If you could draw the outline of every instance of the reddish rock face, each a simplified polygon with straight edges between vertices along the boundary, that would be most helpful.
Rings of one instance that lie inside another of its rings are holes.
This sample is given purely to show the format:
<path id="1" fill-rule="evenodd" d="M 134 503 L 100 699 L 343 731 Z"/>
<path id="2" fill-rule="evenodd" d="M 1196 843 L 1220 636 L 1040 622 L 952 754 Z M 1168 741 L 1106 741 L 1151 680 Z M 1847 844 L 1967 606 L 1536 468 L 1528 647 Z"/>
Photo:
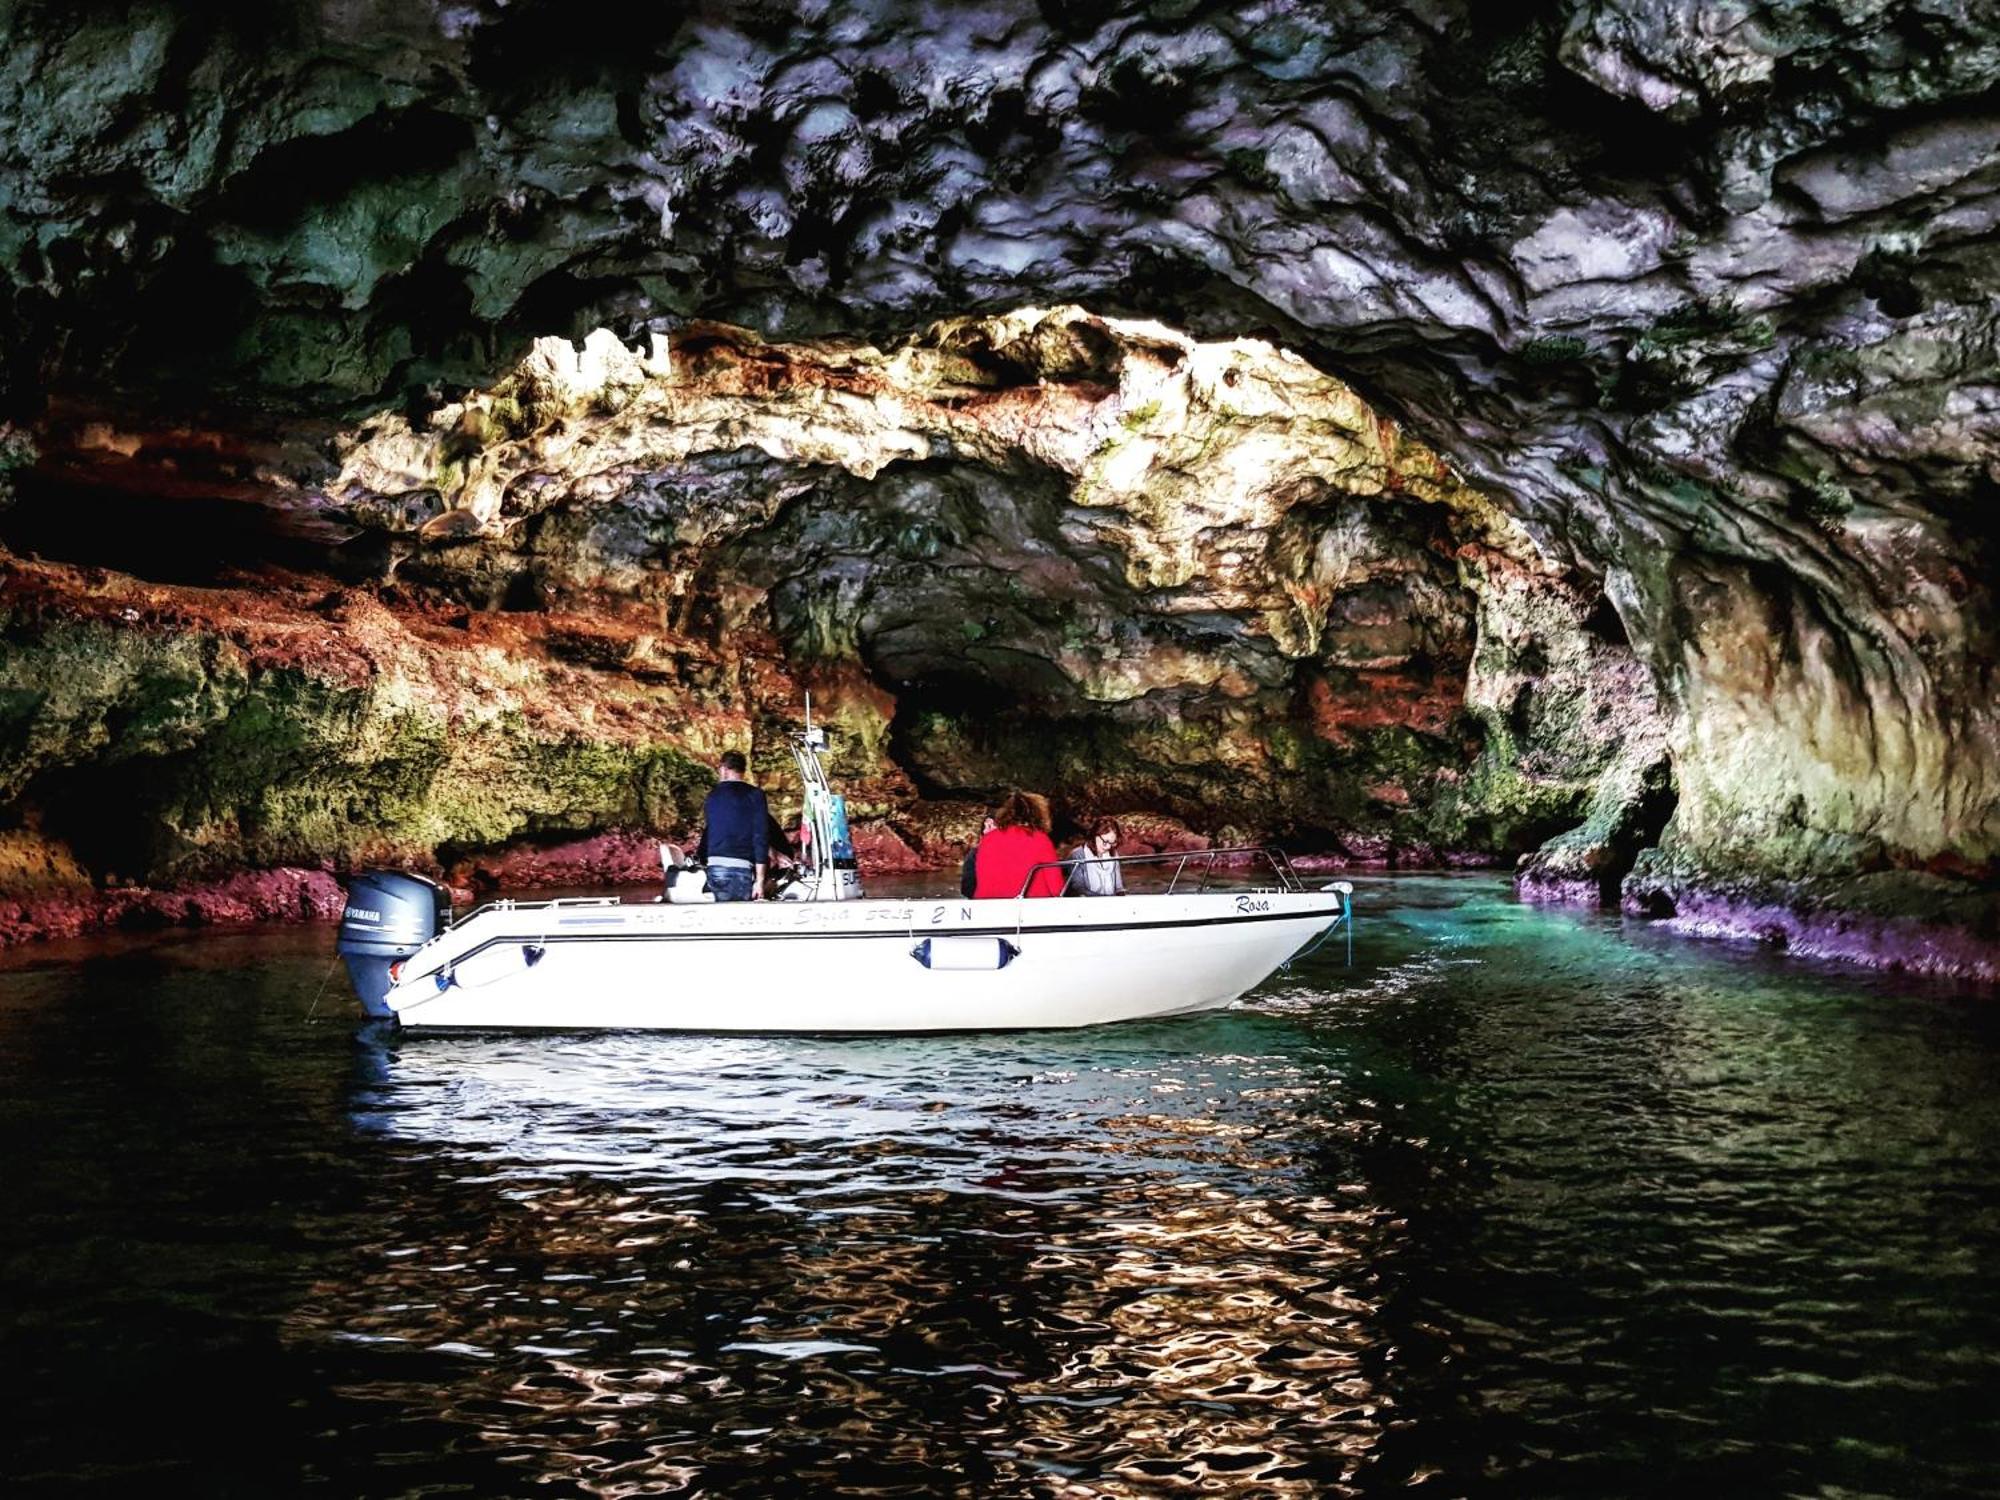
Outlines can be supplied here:
<path id="1" fill-rule="evenodd" d="M 182 883 L 158 888 L 139 886 L 98 889 L 87 886 L 0 897 L 0 948 L 22 942 L 78 936 L 101 930 L 237 924 L 266 921 L 336 920 L 345 902 L 341 886 L 329 872 L 288 869 L 249 871 L 215 881 Z"/>

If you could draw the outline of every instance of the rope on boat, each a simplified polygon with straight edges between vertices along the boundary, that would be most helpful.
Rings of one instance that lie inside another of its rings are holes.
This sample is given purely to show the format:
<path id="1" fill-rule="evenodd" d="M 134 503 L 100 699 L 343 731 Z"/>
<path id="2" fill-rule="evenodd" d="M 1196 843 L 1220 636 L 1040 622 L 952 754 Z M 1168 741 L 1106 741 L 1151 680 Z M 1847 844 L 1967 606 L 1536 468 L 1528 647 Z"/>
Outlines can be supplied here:
<path id="1" fill-rule="evenodd" d="M 313 1023 L 318 1005 L 323 996 L 335 966 L 339 961 L 340 955 L 336 952 L 330 960 L 314 996 L 307 1015 L 302 1024 L 309 1025 Z"/>
<path id="2" fill-rule="evenodd" d="M 1328 942 L 1336 930 L 1344 932 L 1346 939 L 1346 964 L 1352 967 L 1352 907 L 1351 898 L 1343 896 L 1341 917 L 1324 929 L 1309 943 L 1280 966 L 1281 971 L 1288 971 L 1296 964 L 1310 957 Z"/>

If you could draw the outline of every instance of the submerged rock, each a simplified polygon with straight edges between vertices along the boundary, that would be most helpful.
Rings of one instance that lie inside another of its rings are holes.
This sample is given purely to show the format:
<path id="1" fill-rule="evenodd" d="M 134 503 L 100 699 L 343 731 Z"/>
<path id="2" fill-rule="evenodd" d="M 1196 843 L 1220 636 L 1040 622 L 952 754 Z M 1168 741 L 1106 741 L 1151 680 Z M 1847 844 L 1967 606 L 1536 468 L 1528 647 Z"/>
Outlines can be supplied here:
<path id="1" fill-rule="evenodd" d="M 1752 941 L 1803 956 L 1856 962 L 1876 967 L 2000 983 L 2000 907 L 1989 889 L 1924 871 L 1893 870 L 1815 879 L 1717 879 L 1710 869 L 1676 864 L 1670 854 L 1648 849 L 1622 887 L 1626 913 L 1659 921 L 1690 935 Z"/>

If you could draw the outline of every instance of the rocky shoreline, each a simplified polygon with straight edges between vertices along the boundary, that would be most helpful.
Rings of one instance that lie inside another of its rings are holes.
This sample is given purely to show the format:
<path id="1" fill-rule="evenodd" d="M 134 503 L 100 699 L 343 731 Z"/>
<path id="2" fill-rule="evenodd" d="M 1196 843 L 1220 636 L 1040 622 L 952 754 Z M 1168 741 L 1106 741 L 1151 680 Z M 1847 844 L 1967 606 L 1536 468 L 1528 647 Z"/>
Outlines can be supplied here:
<path id="1" fill-rule="evenodd" d="M 1987 986 L 2000 985 L 2000 893 L 1937 877 L 1891 873 L 1872 882 L 1722 883 L 1707 887 L 1685 876 L 1634 876 L 1610 902 L 1596 880 L 1555 880 L 1523 870 L 1514 883 L 1524 902 L 1610 909 L 1689 937 L 1750 942 L 1792 954 Z M 0 950 L 106 932 L 338 920 L 344 900 L 339 878 L 331 871 L 285 868 L 242 872 L 217 880 L 157 887 L 71 888 L 0 897 Z M 461 905 L 507 890 L 652 887 L 660 880 L 658 835 L 615 831 L 584 839 L 498 851 L 430 872 L 445 879 Z M 884 824 L 857 826 L 854 839 L 865 870 L 881 875 L 955 870 L 963 843 L 914 841 Z M 1338 852 L 1293 855 L 1293 865 L 1304 875 L 1400 870 L 1415 873 L 1492 868 L 1499 862 L 1481 853 L 1449 853 L 1423 860 L 1366 858 Z M 1205 848 L 1204 839 L 1155 824 L 1152 839 L 1133 838 L 1127 852 Z"/>
<path id="2" fill-rule="evenodd" d="M 278 869 L 244 872 L 223 879 L 161 888 L 134 886 L 105 889 L 65 889 L 0 897 L 0 949 L 109 931 L 133 931 L 177 927 L 236 926 L 268 922 L 335 921 L 345 904 L 342 886 L 329 871 Z"/>
<path id="3" fill-rule="evenodd" d="M 1785 881 L 1776 879 L 1707 881 L 1680 871 L 1650 871 L 1642 868 L 1623 883 L 1621 910 L 1691 937 L 1752 941 L 1793 954 L 1983 984 L 2000 984 L 2000 887 L 1915 871 L 1882 871 L 1865 875 Z"/>

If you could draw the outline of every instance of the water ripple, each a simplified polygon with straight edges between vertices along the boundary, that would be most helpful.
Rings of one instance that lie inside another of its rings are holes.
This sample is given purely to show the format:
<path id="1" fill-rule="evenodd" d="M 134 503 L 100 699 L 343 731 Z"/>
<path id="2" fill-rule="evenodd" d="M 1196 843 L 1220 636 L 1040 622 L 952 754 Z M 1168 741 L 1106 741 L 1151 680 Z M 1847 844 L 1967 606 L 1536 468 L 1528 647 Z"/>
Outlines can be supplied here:
<path id="1" fill-rule="evenodd" d="M 300 1024 L 323 959 L 298 933 L 109 948 L 0 971 L 0 1132 L 13 1171 L 1 1246 L 9 1282 L 10 1488 L 71 1490 L 180 1479 L 203 1491 L 419 1494 L 825 1493 L 1035 1495 L 1726 1492 L 1983 1493 L 2000 1442 L 1989 1394 L 2000 1374 L 2000 1023 L 1949 993 L 1657 938 L 1609 919 L 1530 911 L 1488 880 L 1366 881 L 1356 968 L 1323 951 L 1232 1014 L 1078 1035 L 859 1041 L 566 1036 L 379 1041 Z"/>

